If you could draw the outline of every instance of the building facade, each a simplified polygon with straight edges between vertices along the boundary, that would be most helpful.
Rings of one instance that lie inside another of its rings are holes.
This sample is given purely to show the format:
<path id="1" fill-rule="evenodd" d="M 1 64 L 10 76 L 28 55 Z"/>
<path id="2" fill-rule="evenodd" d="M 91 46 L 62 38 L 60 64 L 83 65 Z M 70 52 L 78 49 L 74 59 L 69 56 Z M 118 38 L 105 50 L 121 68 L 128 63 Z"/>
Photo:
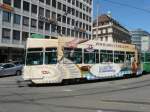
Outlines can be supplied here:
<path id="1" fill-rule="evenodd" d="M 141 52 L 150 52 L 150 36 L 143 36 L 141 39 Z"/>
<path id="2" fill-rule="evenodd" d="M 140 52 L 142 49 L 142 45 L 141 47 L 142 42 L 142 38 L 146 36 L 150 36 L 150 34 L 148 32 L 141 29 L 137 29 L 130 31 L 131 36 L 132 44 L 136 45 L 136 46 Z"/>
<path id="3" fill-rule="evenodd" d="M 22 57 L 24 46 L 27 38 L 30 38 L 32 34 L 40 34 L 44 36 L 46 37 L 44 38 L 55 38 L 59 35 L 78 38 L 84 38 L 89 39 L 91 38 L 92 14 L 92 7 L 93 1 L 91 0 L 0 0 L 0 62 L 5 62 L 9 60 L 10 59 L 15 60 L 19 57 Z"/>
<path id="4" fill-rule="evenodd" d="M 95 20 L 94 19 L 93 26 L 93 39 L 97 39 L 104 42 L 112 42 L 127 43 L 131 43 L 131 37 L 129 31 L 125 28 L 109 15 L 104 14 L 100 16 Z"/>

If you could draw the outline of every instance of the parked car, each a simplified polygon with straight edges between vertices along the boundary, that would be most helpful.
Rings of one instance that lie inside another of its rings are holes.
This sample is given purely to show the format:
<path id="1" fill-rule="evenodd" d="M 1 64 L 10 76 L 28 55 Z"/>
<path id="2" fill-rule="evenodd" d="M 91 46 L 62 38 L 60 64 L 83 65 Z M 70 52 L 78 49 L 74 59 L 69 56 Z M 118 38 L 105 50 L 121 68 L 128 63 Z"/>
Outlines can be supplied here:
<path id="1" fill-rule="evenodd" d="M 4 63 L 0 64 L 0 76 L 14 75 L 21 75 L 22 69 L 23 66 L 21 65 L 16 65 L 12 63 Z"/>

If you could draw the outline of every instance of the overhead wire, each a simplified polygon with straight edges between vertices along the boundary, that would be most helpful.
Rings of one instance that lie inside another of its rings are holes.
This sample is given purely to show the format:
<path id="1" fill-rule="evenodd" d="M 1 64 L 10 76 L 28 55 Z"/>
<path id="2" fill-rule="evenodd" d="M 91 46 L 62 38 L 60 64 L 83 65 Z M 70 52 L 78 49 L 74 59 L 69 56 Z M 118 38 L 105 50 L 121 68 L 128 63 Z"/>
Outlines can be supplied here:
<path id="1" fill-rule="evenodd" d="M 144 9 L 145 8 L 140 8 L 135 6 L 124 3 L 114 1 L 110 0 L 102 0 L 106 2 L 107 2 L 118 5 L 131 8 L 142 11 L 149 13 L 150 13 L 150 10 Z"/>

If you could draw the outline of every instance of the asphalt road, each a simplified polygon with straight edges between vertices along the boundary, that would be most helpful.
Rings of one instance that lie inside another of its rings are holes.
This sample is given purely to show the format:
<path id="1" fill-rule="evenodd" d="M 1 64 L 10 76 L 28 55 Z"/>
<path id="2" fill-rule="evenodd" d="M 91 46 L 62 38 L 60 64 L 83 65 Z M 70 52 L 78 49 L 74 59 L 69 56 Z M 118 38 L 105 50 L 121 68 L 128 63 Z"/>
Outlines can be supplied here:
<path id="1" fill-rule="evenodd" d="M 18 76 L 10 77 L 6 77 L 0 78 L 0 112 L 150 112 L 150 75 L 146 75 L 138 78 L 134 78 L 121 80 L 110 81 L 104 82 L 100 82 L 81 84 L 72 85 L 58 86 L 35 87 L 30 87 L 25 84 L 22 84 L 25 86 L 21 87 L 20 88 L 16 82 L 18 78 Z"/>

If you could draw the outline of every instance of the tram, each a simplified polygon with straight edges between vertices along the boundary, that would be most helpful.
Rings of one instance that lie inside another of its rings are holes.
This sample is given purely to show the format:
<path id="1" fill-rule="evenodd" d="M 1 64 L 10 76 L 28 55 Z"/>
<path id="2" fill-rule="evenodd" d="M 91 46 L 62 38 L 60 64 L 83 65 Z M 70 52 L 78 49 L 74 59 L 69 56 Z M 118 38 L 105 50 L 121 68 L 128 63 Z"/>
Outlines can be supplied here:
<path id="1" fill-rule="evenodd" d="M 23 69 L 23 79 L 26 80 L 30 81 L 35 84 L 40 84 L 59 83 L 63 82 L 65 80 L 85 80 L 108 79 L 112 78 L 123 77 L 127 75 L 134 76 L 142 75 L 141 74 L 142 72 L 139 63 L 137 50 L 135 46 L 134 45 L 118 43 L 105 43 L 94 40 L 79 39 L 71 38 L 60 37 L 57 39 L 48 39 L 32 38 L 28 38 L 26 48 L 25 65 Z"/>
<path id="2" fill-rule="evenodd" d="M 141 66 L 142 64 L 143 73 L 150 73 L 150 51 L 146 51 L 148 52 L 142 52 L 141 57 L 141 62 L 142 60 L 141 64 L 142 62 Z"/>

